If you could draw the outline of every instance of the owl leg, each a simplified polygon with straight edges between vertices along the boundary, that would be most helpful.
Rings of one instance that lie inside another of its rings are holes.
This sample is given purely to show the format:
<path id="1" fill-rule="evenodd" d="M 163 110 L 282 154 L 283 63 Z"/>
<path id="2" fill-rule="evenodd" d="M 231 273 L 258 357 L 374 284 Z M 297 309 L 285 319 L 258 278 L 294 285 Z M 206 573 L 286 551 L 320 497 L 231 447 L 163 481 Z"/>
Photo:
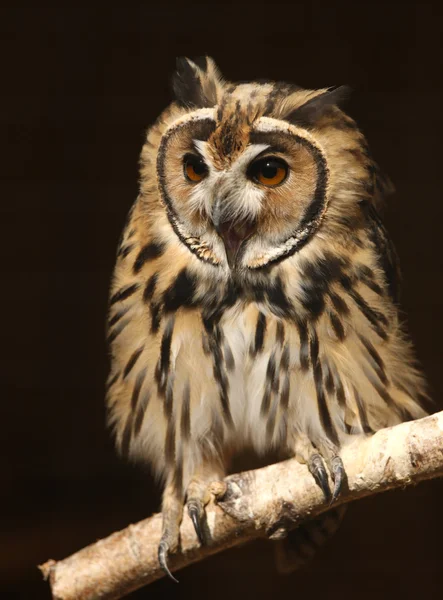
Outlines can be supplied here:
<path id="1" fill-rule="evenodd" d="M 163 571 L 174 581 L 178 583 L 178 580 L 173 576 L 168 567 L 167 562 L 168 554 L 176 551 L 179 543 L 179 530 L 183 514 L 183 510 L 184 494 L 175 483 L 174 479 L 170 477 L 164 490 L 162 504 L 162 514 L 163 518 L 162 531 L 162 535 L 158 549 L 158 557 L 159 563 Z"/>
<path id="2" fill-rule="evenodd" d="M 338 455 L 338 449 L 330 442 L 326 440 L 318 442 L 315 447 L 305 434 L 301 433 L 297 436 L 295 448 L 295 456 L 301 463 L 306 463 L 317 484 L 321 489 L 326 499 L 332 503 L 337 500 L 340 493 L 346 476 L 342 460 Z M 328 472 L 325 466 L 325 461 L 328 466 L 334 486 L 332 493 L 329 485 Z"/>
<path id="3" fill-rule="evenodd" d="M 175 477 L 171 476 L 168 480 L 163 493 L 162 510 L 163 521 L 162 530 L 162 535 L 158 549 L 158 558 L 161 568 L 173 581 L 178 582 L 169 570 L 167 562 L 168 555 L 176 551 L 179 544 L 179 532 L 183 514 L 185 495 L 176 484 Z M 206 522 L 205 507 L 211 497 L 208 486 L 215 481 L 222 479 L 224 475 L 221 468 L 208 463 L 196 470 L 187 487 L 187 508 L 198 538 L 203 546 L 209 538 L 209 532 Z"/>
<path id="4" fill-rule="evenodd" d="M 202 465 L 194 474 L 187 489 L 187 509 L 200 543 L 205 546 L 209 538 L 209 532 L 206 521 L 205 507 L 210 500 L 211 496 L 209 489 L 209 484 L 222 479 L 224 475 L 221 468 L 211 464 L 206 465 Z"/>

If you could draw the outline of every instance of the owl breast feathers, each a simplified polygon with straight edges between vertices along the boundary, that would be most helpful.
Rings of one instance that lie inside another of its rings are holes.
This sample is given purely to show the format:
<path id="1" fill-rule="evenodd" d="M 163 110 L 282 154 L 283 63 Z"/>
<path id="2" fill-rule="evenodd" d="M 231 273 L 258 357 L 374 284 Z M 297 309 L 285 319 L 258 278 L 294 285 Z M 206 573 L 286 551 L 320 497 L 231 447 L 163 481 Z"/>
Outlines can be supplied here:
<path id="1" fill-rule="evenodd" d="M 418 401 L 426 389 L 397 315 L 397 257 L 376 210 L 387 185 L 371 158 L 366 141 L 353 120 L 342 112 L 343 89 L 307 90 L 283 83 L 229 83 L 222 80 L 211 58 L 195 63 L 182 59 L 173 83 L 176 98 L 149 131 L 142 151 L 140 193 L 128 217 L 119 248 L 111 293 L 108 336 L 112 360 L 107 396 L 109 416 L 121 453 L 149 462 L 157 474 L 165 478 L 164 527 L 160 557 L 175 549 L 183 501 L 187 497 L 190 514 L 200 518 L 208 481 L 223 476 L 232 456 L 246 446 L 263 453 L 274 447 L 307 462 L 316 470 L 312 457 L 322 456 L 330 467 L 342 445 L 355 436 L 425 414 Z"/>

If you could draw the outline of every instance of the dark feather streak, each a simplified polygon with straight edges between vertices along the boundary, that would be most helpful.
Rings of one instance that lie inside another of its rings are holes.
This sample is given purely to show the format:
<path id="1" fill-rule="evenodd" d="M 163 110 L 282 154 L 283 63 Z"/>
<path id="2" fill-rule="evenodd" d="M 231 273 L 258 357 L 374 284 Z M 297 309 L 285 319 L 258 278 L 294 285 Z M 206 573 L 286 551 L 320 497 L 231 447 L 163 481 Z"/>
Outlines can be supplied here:
<path id="1" fill-rule="evenodd" d="M 194 295 L 196 282 L 195 281 L 195 277 L 189 273 L 189 272 L 185 267 L 179 274 L 174 282 L 165 292 L 163 296 L 163 303 L 165 312 L 176 312 L 181 306 L 188 307 L 194 305 Z"/>
<path id="2" fill-rule="evenodd" d="M 117 381 L 120 375 L 120 371 L 117 371 L 112 377 L 112 378 L 107 381 L 106 386 L 106 391 L 108 392 L 113 386 Z"/>
<path id="3" fill-rule="evenodd" d="M 113 327 L 131 308 L 131 306 L 127 306 L 122 309 L 116 312 L 113 317 L 109 319 L 108 326 L 109 328 Z"/>
<path id="4" fill-rule="evenodd" d="M 373 345 L 365 336 L 359 335 L 360 340 L 367 351 L 369 355 L 371 360 L 371 364 L 383 385 L 387 385 L 388 381 L 385 370 L 385 365 L 379 354 Z"/>
<path id="5" fill-rule="evenodd" d="M 189 382 L 187 382 L 183 394 L 181 413 L 181 420 L 180 429 L 182 438 L 185 442 L 189 440 L 191 432 L 190 411 L 190 387 Z"/>
<path id="6" fill-rule="evenodd" d="M 354 388 L 354 396 L 355 398 L 362 430 L 367 434 L 373 433 L 373 431 L 369 424 L 369 423 L 365 407 L 363 402 L 361 396 L 356 388 Z"/>
<path id="7" fill-rule="evenodd" d="M 257 320 L 255 335 L 254 345 L 252 354 L 255 356 L 256 355 L 263 350 L 265 331 L 266 333 L 266 318 L 263 313 L 259 312 Z"/>
<path id="8" fill-rule="evenodd" d="M 229 383 L 224 368 L 224 363 L 221 348 L 221 342 L 222 334 L 220 328 L 214 324 L 212 320 L 204 322 L 207 329 L 208 341 L 210 351 L 212 355 L 213 369 L 214 377 L 218 385 L 222 410 L 222 414 L 226 425 L 232 428 L 233 424 L 229 401 Z"/>
<path id="9" fill-rule="evenodd" d="M 339 341 L 343 341 L 345 338 L 345 331 L 342 323 L 339 318 L 335 313 L 331 312 L 329 312 L 329 316 L 331 323 L 332 326 L 337 337 Z"/>
<path id="10" fill-rule="evenodd" d="M 118 302 L 122 301 L 126 299 L 136 292 L 139 286 L 138 284 L 132 284 L 125 286 L 119 290 L 111 297 L 110 302 L 110 306 Z"/>
<path id="11" fill-rule="evenodd" d="M 135 244 L 127 244 L 129 245 L 122 246 L 119 251 L 118 254 L 122 259 L 126 258 L 131 251 L 132 251 L 135 246 Z"/>
<path id="12" fill-rule="evenodd" d="M 161 256 L 164 251 L 165 246 L 161 243 L 157 242 L 151 242 L 143 247 L 139 252 L 134 263 L 133 268 L 133 273 L 136 274 L 140 272 L 146 262 L 153 260 Z"/>
<path id="13" fill-rule="evenodd" d="M 287 296 L 285 292 L 284 286 L 282 281 L 280 278 L 276 278 L 273 285 L 266 289 L 267 298 L 271 309 L 276 316 L 281 317 L 290 317 L 293 311 L 292 305 Z"/>
<path id="14" fill-rule="evenodd" d="M 107 339 L 107 343 L 110 344 L 116 339 L 129 323 L 131 319 L 120 320 L 119 322 L 109 334 Z"/>
<path id="15" fill-rule="evenodd" d="M 150 392 L 146 391 L 143 395 L 138 407 L 136 417 L 134 423 L 134 436 L 137 436 L 140 432 L 143 421 L 144 416 L 150 400 Z"/>
<path id="16" fill-rule="evenodd" d="M 339 443 L 338 436 L 331 418 L 326 399 L 323 387 L 323 377 L 322 366 L 319 357 L 319 345 L 318 336 L 313 328 L 310 333 L 310 354 L 313 367 L 314 382 L 315 386 L 320 419 L 322 426 L 331 442 L 336 445 Z"/>
<path id="17" fill-rule="evenodd" d="M 235 367 L 235 363 L 233 355 L 231 349 L 227 343 L 225 343 L 224 348 L 224 353 L 226 366 L 227 370 L 231 372 Z"/>
<path id="18" fill-rule="evenodd" d="M 304 307 L 310 314 L 311 319 L 315 320 L 319 318 L 325 309 L 325 297 L 328 293 L 334 302 L 334 294 L 330 294 L 330 288 L 333 283 L 342 279 L 344 275 L 344 270 L 349 264 L 345 258 L 328 253 L 325 253 L 323 257 L 314 261 L 306 263 L 303 269 L 302 298 L 302 303 Z"/>
<path id="19" fill-rule="evenodd" d="M 133 352 L 126 365 L 123 374 L 123 379 L 125 379 L 129 374 L 135 365 L 137 361 L 144 349 L 144 344 L 143 344 Z"/>
<path id="20" fill-rule="evenodd" d="M 287 343 L 284 348 L 281 356 L 280 365 L 280 369 L 283 373 L 287 373 L 289 368 L 290 358 L 290 353 L 289 346 Z"/>
<path id="21" fill-rule="evenodd" d="M 271 400 L 271 387 L 268 383 L 265 388 L 265 391 L 263 395 L 261 406 L 261 416 L 265 416 L 268 414 L 270 406 Z"/>
<path id="22" fill-rule="evenodd" d="M 133 414 L 136 410 L 138 401 L 141 389 L 145 379 L 147 371 L 147 368 L 143 368 L 138 374 L 135 382 L 132 394 L 131 401 L 131 407 Z"/>
<path id="23" fill-rule="evenodd" d="M 313 369 L 314 373 L 314 381 L 316 390 L 317 400 L 321 424 L 331 442 L 336 445 L 340 443 L 333 423 L 329 411 L 323 388 L 323 377 L 321 364 L 318 360 Z"/>
<path id="24" fill-rule="evenodd" d="M 161 305 L 158 303 L 154 303 L 154 302 L 150 304 L 151 322 L 151 332 L 154 334 L 158 332 L 160 327 L 161 319 Z"/>
<path id="25" fill-rule="evenodd" d="M 299 334 L 300 342 L 300 366 L 302 371 L 307 371 L 309 368 L 309 341 L 307 327 L 306 322 L 302 321 L 297 322 L 297 326 Z"/>
<path id="26" fill-rule="evenodd" d="M 327 361 L 325 360 L 323 361 L 324 377 L 324 382 L 327 393 L 331 396 L 334 395 L 335 391 L 335 387 L 334 378 L 331 370 Z"/>
<path id="27" fill-rule="evenodd" d="M 280 404 L 282 412 L 283 413 L 287 410 L 289 403 L 290 381 L 290 379 L 288 375 L 284 377 L 282 389 L 280 397 Z"/>
<path id="28" fill-rule="evenodd" d="M 277 323 L 276 330 L 276 343 L 282 346 L 284 342 L 285 336 L 285 331 L 284 327 L 283 322 L 279 320 Z"/>
<path id="29" fill-rule="evenodd" d="M 163 333 L 160 351 L 160 355 L 155 374 L 160 395 L 164 395 L 167 379 L 170 363 L 170 354 L 175 318 L 170 318 Z"/>
<path id="30" fill-rule="evenodd" d="M 361 312 L 371 324 L 374 330 L 382 339 L 386 340 L 388 336 L 382 325 L 387 327 L 388 323 L 387 317 L 375 309 L 371 308 L 361 295 L 357 291 L 353 289 L 348 289 L 348 294 L 350 295 Z"/>
<path id="31" fill-rule="evenodd" d="M 143 300 L 144 302 L 148 302 L 151 300 L 155 290 L 157 284 L 158 278 L 158 273 L 154 273 L 148 280 L 143 293 Z"/>
<path id="32" fill-rule="evenodd" d="M 168 423 L 165 442 L 165 458 L 166 462 L 169 466 L 173 466 L 175 457 L 175 423 L 174 419 L 170 419 Z"/>
<path id="33" fill-rule="evenodd" d="M 344 316 L 348 315 L 350 311 L 348 306 L 343 298 L 337 294 L 329 292 L 329 296 L 334 307 L 338 314 Z"/>

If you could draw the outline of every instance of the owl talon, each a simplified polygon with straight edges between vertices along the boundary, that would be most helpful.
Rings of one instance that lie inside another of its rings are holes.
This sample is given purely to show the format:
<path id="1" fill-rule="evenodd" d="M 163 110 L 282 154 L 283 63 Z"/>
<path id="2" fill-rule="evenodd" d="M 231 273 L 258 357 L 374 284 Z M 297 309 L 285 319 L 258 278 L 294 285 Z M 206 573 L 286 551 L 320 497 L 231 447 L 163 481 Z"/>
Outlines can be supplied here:
<path id="1" fill-rule="evenodd" d="M 164 572 L 170 579 L 176 583 L 180 582 L 173 576 L 168 567 L 167 563 L 167 559 L 169 548 L 166 542 L 162 540 L 159 545 L 158 550 L 158 560 L 161 568 Z"/>
<path id="2" fill-rule="evenodd" d="M 309 470 L 313 476 L 317 484 L 321 489 L 327 501 L 331 498 L 331 493 L 328 480 L 328 474 L 325 467 L 322 459 L 319 454 L 312 454 L 308 462 L 308 466 Z M 335 494 L 335 488 L 334 491 Z"/>
<path id="3" fill-rule="evenodd" d="M 192 521 L 196 534 L 201 545 L 205 545 L 206 542 L 203 531 L 203 525 L 204 511 L 202 503 L 198 500 L 192 500 L 187 502 L 188 513 Z"/>
<path id="4" fill-rule="evenodd" d="M 342 460 L 339 456 L 335 456 L 331 462 L 331 473 L 334 484 L 334 488 L 331 500 L 331 504 L 336 501 L 340 494 L 342 489 L 343 483 L 345 479 L 346 475 L 344 467 Z"/>

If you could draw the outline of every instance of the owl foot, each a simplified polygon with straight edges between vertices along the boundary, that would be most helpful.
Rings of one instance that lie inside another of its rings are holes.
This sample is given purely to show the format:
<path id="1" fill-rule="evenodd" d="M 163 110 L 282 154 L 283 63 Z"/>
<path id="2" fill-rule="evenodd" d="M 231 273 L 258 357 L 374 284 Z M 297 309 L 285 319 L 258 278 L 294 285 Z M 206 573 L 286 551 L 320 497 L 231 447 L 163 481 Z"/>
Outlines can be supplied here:
<path id="1" fill-rule="evenodd" d="M 167 483 L 163 496 L 162 509 L 163 522 L 162 527 L 162 535 L 158 549 L 158 560 L 161 568 L 170 579 L 177 583 L 179 582 L 172 574 L 169 569 L 167 561 L 169 555 L 175 552 L 179 546 L 179 531 L 183 513 L 183 495 L 181 491 L 177 489 L 173 483 Z"/>
<path id="2" fill-rule="evenodd" d="M 221 481 L 213 481 L 208 485 L 202 485 L 201 481 L 194 480 L 188 488 L 187 503 L 186 503 L 189 516 L 193 524 L 198 540 L 202 546 L 210 544 L 210 532 L 207 524 L 205 507 L 212 497 L 215 500 L 224 494 L 226 489 L 226 484 Z"/>
<path id="3" fill-rule="evenodd" d="M 210 540 L 210 533 L 207 525 L 205 508 L 211 499 L 211 497 L 215 498 L 220 494 L 220 490 L 224 489 L 224 485 L 220 480 L 222 474 L 214 467 L 208 465 L 202 467 L 195 473 L 188 486 L 187 491 L 187 508 L 189 516 L 192 522 L 198 539 L 201 545 L 207 545 Z"/>
<path id="4" fill-rule="evenodd" d="M 331 498 L 331 492 L 328 479 L 328 474 L 322 458 L 319 453 L 317 453 L 311 455 L 308 461 L 308 468 L 315 480 L 317 484 L 321 489 L 327 501 Z"/>
<path id="5" fill-rule="evenodd" d="M 337 500 L 341 492 L 346 475 L 342 459 L 337 455 L 333 456 L 332 459 L 327 461 L 332 480 L 334 484 L 332 494 L 329 484 L 328 477 L 328 473 L 320 454 L 315 453 L 310 456 L 308 463 L 308 467 L 316 482 L 322 490 L 326 500 L 332 504 Z"/>
<path id="6" fill-rule="evenodd" d="M 320 441 L 315 447 L 306 435 L 299 433 L 295 447 L 295 455 L 300 462 L 306 463 L 317 484 L 321 489 L 326 500 L 332 504 L 338 499 L 346 479 L 346 474 L 342 460 L 338 455 L 338 448 L 327 440 Z M 333 490 L 331 491 L 329 481 L 328 470 L 333 483 Z"/>
<path id="7" fill-rule="evenodd" d="M 201 545 L 205 545 L 206 541 L 204 533 L 205 521 L 205 511 L 203 502 L 198 499 L 195 498 L 188 500 L 187 505 L 188 513 L 190 517 L 194 527 L 196 534 Z"/>
<path id="8" fill-rule="evenodd" d="M 158 560 L 161 568 L 164 572 L 170 579 L 176 583 L 180 582 L 173 576 L 168 567 L 167 562 L 167 557 L 169 553 L 169 547 L 167 541 L 162 538 L 158 548 Z"/>
<path id="9" fill-rule="evenodd" d="M 223 496 L 226 490 L 226 484 L 222 481 L 223 473 L 211 465 L 202 465 L 194 474 L 186 489 L 186 506 L 200 545 L 206 545 L 210 540 L 210 533 L 207 525 L 205 507 L 211 499 Z M 182 520 L 185 495 L 181 487 L 178 490 L 172 474 L 163 492 L 162 512 L 163 520 L 162 535 L 158 549 L 158 559 L 160 567 L 169 578 L 175 582 L 179 582 L 172 574 L 168 566 L 168 557 L 179 548 L 180 527 Z"/>
<path id="10" fill-rule="evenodd" d="M 337 455 L 332 458 L 331 463 L 331 473 L 332 479 L 334 483 L 334 489 L 332 495 L 331 503 L 335 502 L 338 498 L 341 492 L 344 482 L 346 478 L 346 474 L 343 463 L 342 459 Z"/>

